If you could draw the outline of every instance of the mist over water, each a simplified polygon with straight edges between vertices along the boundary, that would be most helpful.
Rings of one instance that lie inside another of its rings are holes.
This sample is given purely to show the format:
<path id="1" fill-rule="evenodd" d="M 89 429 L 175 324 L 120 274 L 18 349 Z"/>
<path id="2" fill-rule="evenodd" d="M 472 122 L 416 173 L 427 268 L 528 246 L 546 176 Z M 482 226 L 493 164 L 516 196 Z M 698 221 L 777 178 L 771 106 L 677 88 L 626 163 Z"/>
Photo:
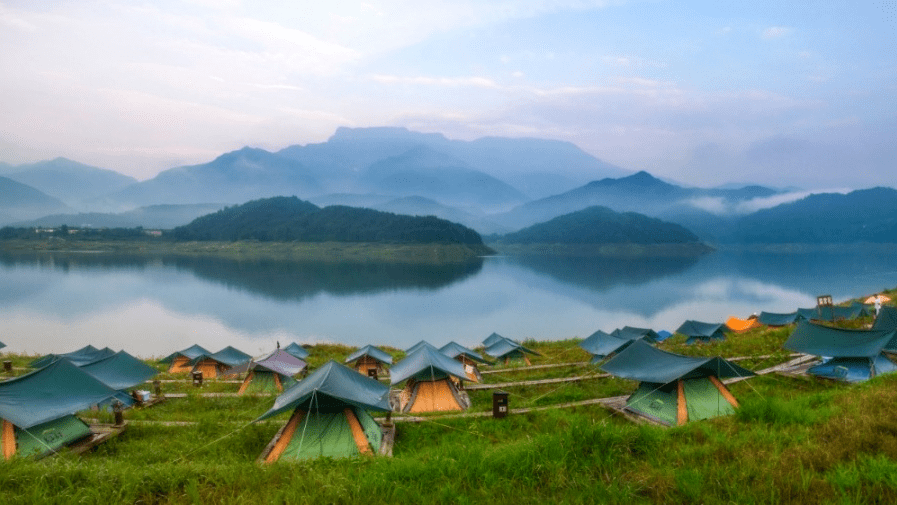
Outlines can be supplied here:
<path id="1" fill-rule="evenodd" d="M 897 285 L 897 254 L 884 248 L 871 254 L 858 247 L 825 252 L 780 254 L 722 251 L 694 259 L 594 259 L 534 257 L 492 257 L 467 265 L 334 264 L 101 254 L 0 253 L 0 340 L 8 345 L 6 351 L 30 353 L 67 352 L 89 344 L 125 350 L 141 357 L 160 357 L 196 343 L 213 351 L 231 345 L 256 356 L 293 341 L 300 343 L 335 342 L 353 345 L 375 344 L 406 348 L 423 339 L 440 346 L 452 340 L 474 347 L 493 331 L 514 339 L 549 339 L 584 338 L 598 329 L 609 331 L 626 325 L 673 331 L 686 319 L 723 323 L 729 316 L 745 317 L 757 311 L 784 312 L 815 305 L 816 295 L 831 294 L 836 301 L 869 294 Z"/>

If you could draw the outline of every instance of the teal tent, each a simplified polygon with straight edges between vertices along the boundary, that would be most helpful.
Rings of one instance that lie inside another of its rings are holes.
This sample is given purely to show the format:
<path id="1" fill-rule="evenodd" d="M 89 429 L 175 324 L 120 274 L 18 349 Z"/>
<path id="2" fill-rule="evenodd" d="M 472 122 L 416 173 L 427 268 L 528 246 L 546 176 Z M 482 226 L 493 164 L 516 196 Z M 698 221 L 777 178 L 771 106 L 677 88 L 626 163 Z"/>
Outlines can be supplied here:
<path id="1" fill-rule="evenodd" d="M 194 345 L 186 349 L 175 352 L 164 358 L 160 362 L 170 364 L 168 371 L 170 373 L 180 373 L 189 372 L 192 368 L 189 362 L 200 356 L 212 353 L 199 345 Z"/>
<path id="2" fill-rule="evenodd" d="M 131 406 L 134 402 L 133 398 L 128 394 L 126 390 L 142 384 L 156 375 L 158 371 L 123 350 L 109 357 L 82 366 L 81 369 L 111 388 L 117 391 L 116 398 L 127 406 Z"/>
<path id="3" fill-rule="evenodd" d="M 806 321 L 801 321 L 783 346 L 785 349 L 826 358 L 822 363 L 808 369 L 808 373 L 819 377 L 848 382 L 860 382 L 878 375 L 895 371 L 897 367 L 881 351 L 897 351 L 897 330 L 856 330 L 836 328 L 814 324 Z"/>
<path id="4" fill-rule="evenodd" d="M 406 381 L 406 385 L 396 401 L 395 410 L 412 413 L 442 411 L 465 410 L 470 407 L 470 400 L 466 393 L 457 386 L 455 381 L 468 380 L 465 368 L 463 364 L 447 356 L 431 345 L 426 344 L 391 367 L 390 378 L 393 385 Z"/>
<path id="5" fill-rule="evenodd" d="M 686 344 L 707 343 L 726 340 L 725 331 L 728 327 L 722 323 L 708 323 L 690 320 L 687 320 L 674 332 L 687 337 Z"/>
<path id="6" fill-rule="evenodd" d="M 627 399 L 625 410 L 662 424 L 671 425 L 680 425 L 686 422 L 732 414 L 739 404 L 721 381 L 728 378 L 754 376 L 754 373 L 719 357 L 707 358 L 684 356 L 660 350 L 643 340 L 638 340 L 599 367 L 604 371 L 618 377 L 639 381 L 638 390 Z"/>
<path id="7" fill-rule="evenodd" d="M 506 338 L 502 338 L 490 346 L 486 348 L 484 352 L 500 361 L 504 361 L 506 364 L 513 360 L 523 360 L 527 365 L 531 364 L 527 355 L 540 355 L 539 353 L 530 349 L 515 341 Z"/>
<path id="8" fill-rule="evenodd" d="M 652 342 L 656 342 L 661 340 L 660 335 L 651 329 L 626 326 L 620 329 L 615 329 L 611 334 L 617 337 L 629 340 L 634 340 L 643 337 Z"/>
<path id="9" fill-rule="evenodd" d="M 284 347 L 285 351 L 298 358 L 304 360 L 308 358 L 309 352 L 303 347 L 294 342 Z"/>
<path id="10" fill-rule="evenodd" d="M 815 308 L 805 309 L 798 309 L 798 314 L 806 320 L 818 320 L 827 321 L 850 320 L 869 315 L 868 311 L 863 303 L 856 302 L 848 306 L 819 306 Z"/>
<path id="11" fill-rule="evenodd" d="M 287 411 L 293 412 L 290 419 L 262 455 L 265 461 L 272 462 L 282 459 L 302 460 L 323 457 L 350 457 L 361 454 L 379 452 L 383 435 L 380 427 L 367 411 L 389 411 L 389 388 L 331 360 L 304 379 L 277 397 L 273 407 L 255 421 L 260 421 Z"/>
<path id="12" fill-rule="evenodd" d="M 191 372 L 202 372 L 204 378 L 213 378 L 227 374 L 229 369 L 248 362 L 253 358 L 251 356 L 230 346 L 212 354 L 202 354 L 192 359 L 189 363 L 192 367 Z"/>
<path id="13" fill-rule="evenodd" d="M 243 363 L 226 371 L 224 375 L 233 375 L 247 373 L 237 394 L 251 393 L 282 392 L 296 383 L 295 376 L 307 369 L 307 363 L 284 349 L 278 349 L 262 358 Z"/>
<path id="14" fill-rule="evenodd" d="M 351 353 L 345 360 L 346 363 L 352 363 L 355 370 L 364 375 L 375 377 L 386 372 L 388 366 L 392 365 L 392 356 L 384 351 L 372 345 L 367 345 Z"/>
<path id="15" fill-rule="evenodd" d="M 30 368 L 41 368 L 45 366 L 59 358 L 64 358 L 76 365 L 80 366 L 114 355 L 115 351 L 107 347 L 99 349 L 89 345 L 78 350 L 58 355 L 54 354 L 47 355 L 32 361 L 29 365 Z"/>
<path id="16" fill-rule="evenodd" d="M 57 360 L 31 373 L 0 382 L 0 444 L 4 460 L 17 455 L 41 456 L 53 452 L 80 439 L 91 435 L 90 428 L 73 414 L 107 401 L 115 395 L 116 391 L 65 359 Z"/>
<path id="17" fill-rule="evenodd" d="M 0 342 L 0 349 L 1 349 L 5 347 L 7 347 L 5 346 L 7 345 L 2 342 Z"/>
<path id="18" fill-rule="evenodd" d="M 411 354 L 418 350 L 419 349 L 424 346 L 433 346 L 430 343 L 423 340 L 421 340 L 412 346 L 406 349 L 406 354 Z"/>
<path id="19" fill-rule="evenodd" d="M 475 351 L 452 341 L 439 349 L 440 352 L 453 359 L 460 362 L 464 365 L 468 379 L 477 382 L 482 382 L 482 376 L 478 368 L 478 364 L 492 364 L 481 355 Z"/>
<path id="20" fill-rule="evenodd" d="M 882 306 L 877 315 L 872 327 L 873 330 L 897 330 L 897 308 L 890 306 Z"/>
<path id="21" fill-rule="evenodd" d="M 641 336 L 630 338 L 618 337 L 598 330 L 578 345 L 592 355 L 591 364 L 596 364 L 610 356 L 623 350 L 637 340 L 647 340 L 647 337 Z"/>
<path id="22" fill-rule="evenodd" d="M 787 313 L 783 313 L 761 312 L 757 320 L 762 324 L 768 326 L 777 327 L 786 326 L 792 324 L 797 320 L 799 316 L 797 312 Z"/>
<path id="23" fill-rule="evenodd" d="M 505 340 L 511 340 L 498 334 L 494 332 L 484 339 L 482 343 L 484 347 L 489 347 L 500 341 Z"/>

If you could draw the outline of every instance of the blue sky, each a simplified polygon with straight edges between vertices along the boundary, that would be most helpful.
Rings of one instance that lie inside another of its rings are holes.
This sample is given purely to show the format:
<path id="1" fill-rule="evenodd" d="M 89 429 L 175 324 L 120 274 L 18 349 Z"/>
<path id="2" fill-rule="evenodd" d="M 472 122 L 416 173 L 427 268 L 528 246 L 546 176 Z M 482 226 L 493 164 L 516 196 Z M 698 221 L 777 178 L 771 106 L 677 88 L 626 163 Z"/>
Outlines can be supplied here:
<path id="1" fill-rule="evenodd" d="M 338 126 L 401 126 L 467 140 L 484 136 L 539 137 L 571 141 L 596 157 L 621 166 L 704 187 L 737 181 L 818 189 L 894 185 L 897 120 L 897 1 L 715 2 L 644 0 L 444 1 L 346 1 L 336 6 L 236 0 L 169 2 L 64 1 L 0 1 L 0 161 L 18 163 L 64 156 L 145 179 L 168 167 L 207 161 L 226 151 L 248 145 L 271 149 L 326 140 Z"/>

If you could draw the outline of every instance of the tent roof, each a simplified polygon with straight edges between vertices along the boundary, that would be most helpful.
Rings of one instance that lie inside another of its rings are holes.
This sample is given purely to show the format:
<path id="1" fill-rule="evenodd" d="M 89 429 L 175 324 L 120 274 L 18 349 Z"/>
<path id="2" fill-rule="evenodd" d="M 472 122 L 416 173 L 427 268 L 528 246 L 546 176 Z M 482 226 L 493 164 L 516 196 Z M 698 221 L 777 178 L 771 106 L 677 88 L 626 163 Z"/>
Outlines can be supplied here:
<path id="1" fill-rule="evenodd" d="M 123 350 L 108 357 L 83 366 L 80 368 L 113 389 L 122 390 L 141 384 L 158 374 L 158 371 Z"/>
<path id="2" fill-rule="evenodd" d="M 7 347 L 5 346 L 7 345 L 2 342 L 0 342 L 0 348 L 2 348 Z"/>
<path id="3" fill-rule="evenodd" d="M 878 314 L 877 315 L 872 327 L 873 330 L 897 330 L 897 308 L 890 306 L 882 306 Z"/>
<path id="4" fill-rule="evenodd" d="M 426 344 L 391 367 L 390 374 L 392 384 L 396 384 L 414 376 L 437 376 L 452 375 L 462 380 L 467 380 L 466 372 L 463 364 L 447 356 L 431 345 Z"/>
<path id="5" fill-rule="evenodd" d="M 389 411 L 389 387 L 365 376 L 334 361 L 330 360 L 307 377 L 277 397 L 273 407 L 255 420 L 262 420 L 286 411 L 291 411 L 301 407 L 307 410 L 312 410 L 321 402 L 326 402 L 331 406 L 336 402 L 368 410 Z"/>
<path id="6" fill-rule="evenodd" d="M 456 358 L 461 355 L 465 356 L 471 360 L 486 364 L 490 363 L 483 356 L 473 350 L 452 341 L 438 350 L 450 358 Z"/>
<path id="7" fill-rule="evenodd" d="M 892 349 L 897 347 L 897 332 L 884 330 L 855 330 L 835 328 L 815 324 L 805 321 L 800 321 L 792 334 L 783 345 L 785 349 L 818 356 L 841 357 L 865 357 L 869 358 L 879 355 L 883 349 Z"/>
<path id="8" fill-rule="evenodd" d="M 209 355 L 213 353 L 195 343 L 194 345 L 186 349 L 179 351 L 175 352 L 164 358 L 160 361 L 164 363 L 170 362 L 174 359 L 179 356 L 183 356 L 190 360 L 192 360 L 201 355 Z"/>
<path id="9" fill-rule="evenodd" d="M 406 354 L 411 354 L 413 353 L 423 346 L 428 345 L 426 346 L 436 347 L 426 341 L 422 340 L 405 350 Z"/>
<path id="10" fill-rule="evenodd" d="M 619 351 L 629 345 L 635 340 L 643 339 L 647 337 L 638 337 L 631 339 L 608 334 L 599 330 L 592 335 L 587 339 L 579 344 L 586 351 L 595 356 L 607 356 Z"/>
<path id="11" fill-rule="evenodd" d="M 611 334 L 618 337 L 625 338 L 629 340 L 634 340 L 640 337 L 646 337 L 651 340 L 659 341 L 659 335 L 651 329 L 626 326 L 621 329 L 615 329 Z"/>
<path id="12" fill-rule="evenodd" d="M 703 377 L 712 375 L 722 379 L 734 377 L 743 377 L 756 375 L 751 371 L 743 368 L 718 357 L 709 358 L 684 356 L 657 349 L 643 340 L 637 340 L 599 368 L 606 372 L 619 377 L 645 382 L 665 384 L 680 379 L 687 379 Z"/>
<path id="13" fill-rule="evenodd" d="M 372 345 L 366 345 L 348 356 L 345 361 L 347 363 L 355 361 L 362 357 L 367 356 L 386 364 L 391 365 L 393 360 L 392 356 L 384 351 Z"/>
<path id="14" fill-rule="evenodd" d="M 274 352 L 262 358 L 239 366 L 245 366 L 248 370 L 257 369 L 261 369 L 277 373 L 284 376 L 291 377 L 299 373 L 307 367 L 307 363 L 284 349 L 276 349 Z M 233 368 L 230 372 L 235 371 Z"/>
<path id="15" fill-rule="evenodd" d="M 114 355 L 115 351 L 107 347 L 102 349 L 98 349 L 91 345 L 86 346 L 73 352 L 61 354 L 50 354 L 37 359 L 33 361 L 28 365 L 32 368 L 40 368 L 45 366 L 59 358 L 66 358 L 78 367 L 88 363 Z"/>
<path id="16" fill-rule="evenodd" d="M 513 342 L 513 340 L 502 336 L 494 332 L 488 336 L 482 343 L 484 347 L 489 347 L 502 340 L 509 340 Z"/>
<path id="17" fill-rule="evenodd" d="M 25 375 L 0 382 L 0 417 L 23 429 L 53 420 L 100 403 L 114 396 L 116 391 L 65 359 L 58 359 L 45 367 Z"/>
<path id="18" fill-rule="evenodd" d="M 758 317 L 758 321 L 762 324 L 769 326 L 784 326 L 792 324 L 798 319 L 798 312 L 786 313 L 777 313 L 767 312 L 763 311 Z"/>
<path id="19" fill-rule="evenodd" d="M 485 349 L 485 353 L 499 359 L 507 355 L 515 352 L 526 353 L 536 355 L 541 355 L 537 352 L 529 349 L 521 344 L 508 339 L 504 339 L 497 342 L 491 346 Z"/>
<path id="20" fill-rule="evenodd" d="M 205 359 L 209 359 L 230 367 L 235 367 L 242 364 L 248 363 L 253 357 L 230 346 L 229 346 L 213 354 L 201 354 L 190 360 L 190 364 L 195 364 Z"/>
<path id="21" fill-rule="evenodd" d="M 309 353 L 304 347 L 294 342 L 282 348 L 287 352 L 300 359 L 305 360 L 309 355 Z"/>
<path id="22" fill-rule="evenodd" d="M 709 323 L 690 320 L 686 320 L 675 332 L 690 337 L 711 337 L 727 328 L 723 323 Z"/>

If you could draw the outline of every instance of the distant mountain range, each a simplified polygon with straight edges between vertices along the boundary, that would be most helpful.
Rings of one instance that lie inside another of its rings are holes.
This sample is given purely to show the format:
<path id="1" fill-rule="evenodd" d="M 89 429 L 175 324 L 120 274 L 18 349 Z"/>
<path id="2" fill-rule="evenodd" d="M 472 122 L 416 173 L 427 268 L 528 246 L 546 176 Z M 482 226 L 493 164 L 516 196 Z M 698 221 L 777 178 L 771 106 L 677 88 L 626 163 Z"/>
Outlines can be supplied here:
<path id="1" fill-rule="evenodd" d="M 248 147 L 222 155 L 206 163 L 169 169 L 142 183 L 112 171 L 62 159 L 16 166 L 0 163 L 0 226 L 11 224 L 53 226 L 60 224 L 117 227 L 175 228 L 225 206 L 278 196 L 296 196 L 321 207 L 343 205 L 417 216 L 435 216 L 492 235 L 503 235 L 598 205 L 619 213 L 632 212 L 678 224 L 708 243 L 835 243 L 855 241 L 896 242 L 897 191 L 890 188 L 875 188 L 844 194 L 816 194 L 799 200 L 781 190 L 755 185 L 707 189 L 686 187 L 659 179 L 646 172 L 631 173 L 592 157 L 570 143 L 538 139 L 485 138 L 472 141 L 449 140 L 442 135 L 412 132 L 402 128 L 339 128 L 327 142 L 291 146 L 276 152 Z"/>

